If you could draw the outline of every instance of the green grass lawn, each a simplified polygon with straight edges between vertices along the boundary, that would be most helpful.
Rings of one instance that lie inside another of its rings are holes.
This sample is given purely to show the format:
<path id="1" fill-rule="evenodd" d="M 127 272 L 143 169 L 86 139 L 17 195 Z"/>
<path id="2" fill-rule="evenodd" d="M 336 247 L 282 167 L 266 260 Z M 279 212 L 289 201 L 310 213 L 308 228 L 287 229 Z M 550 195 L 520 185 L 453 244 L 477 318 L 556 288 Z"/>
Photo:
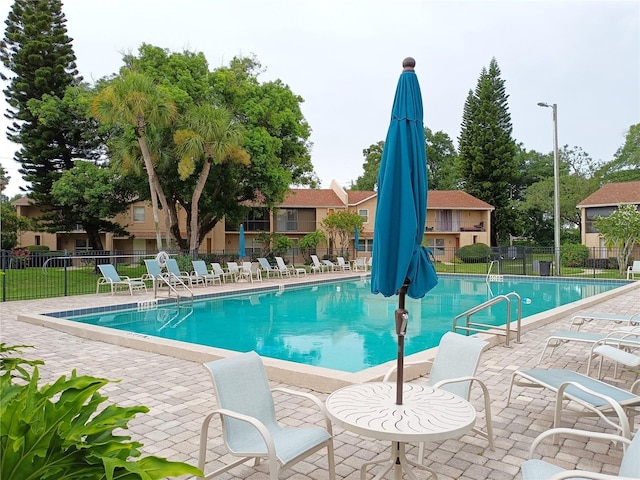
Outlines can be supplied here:
<path id="1" fill-rule="evenodd" d="M 31 299 L 95 293 L 97 282 L 101 275 L 95 272 L 95 266 L 84 266 L 68 268 L 58 267 L 45 269 L 36 267 L 6 270 L 0 279 L 2 289 L 1 294 L 3 300 L 12 300 Z M 128 276 L 132 278 L 138 278 L 147 272 L 144 266 L 131 267 L 122 265 L 118 267 L 118 273 L 122 276 Z M 110 292 L 110 287 L 106 285 L 101 287 L 101 292 Z"/>

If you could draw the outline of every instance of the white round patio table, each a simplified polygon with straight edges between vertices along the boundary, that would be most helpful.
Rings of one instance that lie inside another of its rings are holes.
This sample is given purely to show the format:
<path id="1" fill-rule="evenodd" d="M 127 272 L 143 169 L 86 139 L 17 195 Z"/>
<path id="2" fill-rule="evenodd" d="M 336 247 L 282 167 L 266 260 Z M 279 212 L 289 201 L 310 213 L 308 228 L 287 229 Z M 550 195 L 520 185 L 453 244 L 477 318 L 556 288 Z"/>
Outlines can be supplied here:
<path id="1" fill-rule="evenodd" d="M 411 479 L 417 479 L 410 466 L 427 470 L 437 479 L 436 472 L 421 464 L 408 459 L 405 454 L 405 444 L 411 442 L 436 442 L 459 436 L 471 430 L 475 422 L 476 412 L 473 406 L 466 400 L 452 393 L 426 385 L 408 383 L 403 385 L 403 405 L 396 405 L 396 382 L 372 382 L 347 386 L 332 393 L 326 400 L 326 407 L 329 417 L 338 425 L 352 432 L 378 439 L 391 441 L 391 454 L 389 458 L 364 463 L 361 468 L 361 479 L 365 480 L 367 466 L 378 463 L 387 463 L 386 468 L 375 476 L 375 480 L 382 479 L 393 467 L 396 480 L 401 480 L 404 471 Z"/>

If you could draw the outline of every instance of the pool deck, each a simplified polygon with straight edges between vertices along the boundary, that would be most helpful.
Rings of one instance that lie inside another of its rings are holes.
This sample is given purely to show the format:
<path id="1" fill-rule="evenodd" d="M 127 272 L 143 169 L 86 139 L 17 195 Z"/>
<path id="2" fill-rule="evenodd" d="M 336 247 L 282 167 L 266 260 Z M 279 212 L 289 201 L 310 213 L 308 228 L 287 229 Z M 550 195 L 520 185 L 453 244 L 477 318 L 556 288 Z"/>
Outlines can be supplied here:
<path id="1" fill-rule="evenodd" d="M 124 405 L 146 405 L 151 411 L 131 421 L 128 433 L 144 444 L 143 453 L 163 456 L 173 460 L 197 464 L 199 433 L 202 419 L 215 406 L 210 379 L 199 360 L 182 358 L 161 342 L 155 352 L 132 347 L 118 339 L 96 340 L 100 333 L 71 334 L 62 326 L 45 327 L 39 324 L 38 314 L 151 299 L 154 295 L 120 293 L 113 296 L 105 294 L 2 303 L 0 315 L 0 338 L 3 343 L 34 345 L 36 349 L 25 349 L 24 357 L 45 360 L 40 375 L 49 382 L 76 369 L 77 373 L 121 380 L 102 389 L 109 401 Z M 573 313 L 592 311 L 630 315 L 640 309 L 640 281 L 612 295 L 603 294 L 575 303 L 569 308 L 560 307 L 550 314 L 531 316 L 524 322 L 521 344 L 512 340 L 510 349 L 495 340 L 481 358 L 478 376 L 486 382 L 491 394 L 496 450 L 489 450 L 484 439 L 473 434 L 440 443 L 427 443 L 426 462 L 439 473 L 439 479 L 520 479 L 519 466 L 528 456 L 528 450 L 533 437 L 552 426 L 554 397 L 543 390 L 514 388 L 514 397 L 510 406 L 506 407 L 506 397 L 512 372 L 518 369 L 535 367 L 544 342 L 549 335 L 559 330 L 566 330 Z M 539 450 L 561 466 L 617 474 L 621 453 L 619 449 L 610 449 L 599 443 L 568 439 L 560 450 L 549 442 Z M 359 480 L 359 465 L 388 451 L 388 443 L 356 435 L 334 426 L 337 479 Z M 566 368 L 585 373 L 588 349 L 575 343 L 560 347 L 539 366 L 543 368 Z M 295 425 L 320 419 L 306 405 L 277 394 L 278 417 L 284 424 Z M 315 454 L 281 474 L 280 479 L 328 479 L 325 455 Z M 324 400 L 332 384 L 322 384 L 312 390 L 305 383 L 309 373 L 303 370 L 285 373 L 290 377 L 279 377 L 272 385 L 312 391 Z M 238 478 L 255 480 L 267 477 L 265 465 L 256 468 L 241 466 L 217 478 L 225 480 Z M 219 437 L 214 436 L 220 425 L 214 420 L 209 451 L 210 469 L 219 462 L 227 459 Z M 322 274 L 283 280 L 267 279 L 256 287 L 323 279 L 348 277 L 347 273 Z M 609 431 L 602 422 L 592 418 L 582 418 L 575 423 L 569 416 L 567 425 L 597 431 Z M 640 376 L 640 370 L 623 370 L 614 381 L 627 390 Z M 238 290 L 236 283 L 227 285 L 194 289 L 195 293 Z M 484 425 L 479 389 L 473 388 L 471 402 L 479 409 L 479 425 Z M 584 325 L 583 330 L 603 331 L 612 325 L 595 321 Z M 344 382 L 368 380 L 356 376 L 343 378 Z M 613 368 L 606 370 L 608 380 L 612 380 Z M 411 456 L 418 452 L 412 445 L 407 452 Z M 371 379 L 377 378 L 379 371 L 369 372 Z M 275 364 L 270 374 L 279 371 L 280 364 Z M 410 381 L 426 382 L 424 376 Z"/>

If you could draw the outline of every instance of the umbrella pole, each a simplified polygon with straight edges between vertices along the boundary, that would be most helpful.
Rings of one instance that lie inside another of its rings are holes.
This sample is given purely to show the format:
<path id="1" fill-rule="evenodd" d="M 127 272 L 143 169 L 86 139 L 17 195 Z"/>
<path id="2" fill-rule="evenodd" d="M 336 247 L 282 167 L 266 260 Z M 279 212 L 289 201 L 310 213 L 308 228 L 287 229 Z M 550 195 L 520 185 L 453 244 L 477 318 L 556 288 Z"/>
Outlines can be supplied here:
<path id="1" fill-rule="evenodd" d="M 399 299 L 398 307 L 395 312 L 396 333 L 398 337 L 397 366 L 397 377 L 396 400 L 396 405 L 403 405 L 403 386 L 404 350 L 404 339 L 406 332 L 408 317 L 408 312 L 405 308 L 405 297 L 409 283 L 407 279 L 399 290 L 398 289 Z"/>

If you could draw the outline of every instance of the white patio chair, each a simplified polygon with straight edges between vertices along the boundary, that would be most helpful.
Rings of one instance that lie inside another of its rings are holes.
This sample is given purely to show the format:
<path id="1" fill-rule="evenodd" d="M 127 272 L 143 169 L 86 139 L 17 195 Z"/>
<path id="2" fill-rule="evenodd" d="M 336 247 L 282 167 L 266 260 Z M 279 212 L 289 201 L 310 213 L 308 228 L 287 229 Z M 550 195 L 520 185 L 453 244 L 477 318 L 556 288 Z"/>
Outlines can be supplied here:
<path id="1" fill-rule="evenodd" d="M 337 265 L 338 269 L 342 271 L 350 271 L 351 267 L 349 263 L 347 263 L 343 257 L 337 257 L 338 264 Z"/>
<path id="2" fill-rule="evenodd" d="M 132 296 L 134 290 L 144 290 L 146 293 L 146 283 L 140 278 L 130 278 L 127 276 L 120 276 L 112 264 L 97 265 L 102 275 L 102 277 L 98 280 L 97 285 L 96 294 L 98 294 L 101 285 L 109 285 L 111 290 L 111 294 L 114 294 L 118 287 L 123 287 L 128 289 Z"/>
<path id="3" fill-rule="evenodd" d="M 192 265 L 194 270 L 193 275 L 200 279 L 200 280 L 205 286 L 210 283 L 215 285 L 216 280 L 220 284 L 222 284 L 221 276 L 207 269 L 205 261 L 201 260 L 192 260 Z"/>
<path id="4" fill-rule="evenodd" d="M 563 413 L 568 413 L 577 416 L 597 416 L 623 436 L 631 439 L 632 426 L 634 422 L 634 417 L 640 408 L 640 380 L 635 381 L 629 392 L 600 380 L 566 369 L 534 369 L 532 370 L 518 370 L 512 373 L 512 377 L 507 396 L 507 406 L 510 405 L 512 391 L 514 385 L 523 387 L 546 388 L 555 393 L 554 427 L 560 427 Z M 571 408 L 579 405 L 581 409 Z"/>
<path id="5" fill-rule="evenodd" d="M 229 278 L 233 281 L 234 279 L 234 274 L 230 272 L 225 272 L 222 268 L 220 264 L 221 263 L 213 262 L 211 264 L 214 275 L 219 275 L 222 279 L 222 281 L 226 283 L 226 279 Z"/>
<path id="6" fill-rule="evenodd" d="M 238 460 L 205 475 L 204 479 L 210 479 L 252 459 L 256 466 L 263 458 L 269 463 L 269 480 L 278 480 L 278 473 L 319 450 L 327 448 L 329 479 L 335 480 L 335 470 L 332 428 L 323 403 L 314 395 L 283 388 L 274 388 L 273 390 L 304 398 L 314 403 L 319 410 L 324 420 L 324 426 L 286 427 L 279 424 L 276 418 L 274 401 L 261 358 L 254 351 L 204 364 L 212 378 L 218 408 L 204 418 L 201 430 L 199 457 L 199 468 L 204 472 L 206 461 L 207 446 L 210 420 L 215 416 L 219 416 L 222 423 L 223 442 L 230 455 L 240 457 Z"/>
<path id="7" fill-rule="evenodd" d="M 257 259 L 263 271 L 267 272 L 267 278 L 269 278 L 271 274 L 272 273 L 276 274 L 281 277 L 282 277 L 282 272 L 278 269 L 273 268 L 269 263 L 267 259 L 263 257 L 261 257 Z"/>
<path id="8" fill-rule="evenodd" d="M 541 433 L 532 443 L 529 453 L 529 459 L 521 465 L 522 480 L 557 480 L 575 478 L 601 480 L 631 480 L 640 478 L 640 433 L 636 433 L 633 440 L 616 435 L 568 428 L 556 428 Z M 612 475 L 581 470 L 567 470 L 546 461 L 532 458 L 538 445 L 549 436 L 580 437 L 586 439 L 597 439 L 606 440 L 620 444 L 625 448 L 618 475 Z"/>
<path id="9" fill-rule="evenodd" d="M 317 272 L 321 273 L 326 270 L 327 271 L 329 271 L 329 267 L 325 264 L 321 263 L 317 255 L 312 254 L 310 257 L 313 263 L 312 262 L 311 268 L 311 272 Z"/>
<path id="10" fill-rule="evenodd" d="M 476 382 L 482 389 L 484 402 L 486 432 L 474 427 L 473 432 L 487 438 L 490 450 L 494 449 L 492 420 L 491 415 L 491 402 L 488 389 L 484 383 L 475 376 L 482 352 L 488 347 L 489 343 L 476 337 L 463 335 L 447 331 L 440 341 L 436 356 L 433 361 L 429 376 L 428 385 L 451 392 L 469 401 L 472 383 Z M 390 381 L 393 374 L 398 370 L 395 365 L 385 375 L 383 381 Z M 419 447 L 418 460 L 422 463 L 424 456 L 424 444 L 420 443 Z M 405 366 L 420 364 L 428 362 L 405 362 Z"/>
<path id="11" fill-rule="evenodd" d="M 278 270 L 281 274 L 282 275 L 291 276 L 292 270 L 288 268 L 284 261 L 285 260 L 281 257 L 275 257 L 276 263 L 277 265 L 276 270 Z"/>

